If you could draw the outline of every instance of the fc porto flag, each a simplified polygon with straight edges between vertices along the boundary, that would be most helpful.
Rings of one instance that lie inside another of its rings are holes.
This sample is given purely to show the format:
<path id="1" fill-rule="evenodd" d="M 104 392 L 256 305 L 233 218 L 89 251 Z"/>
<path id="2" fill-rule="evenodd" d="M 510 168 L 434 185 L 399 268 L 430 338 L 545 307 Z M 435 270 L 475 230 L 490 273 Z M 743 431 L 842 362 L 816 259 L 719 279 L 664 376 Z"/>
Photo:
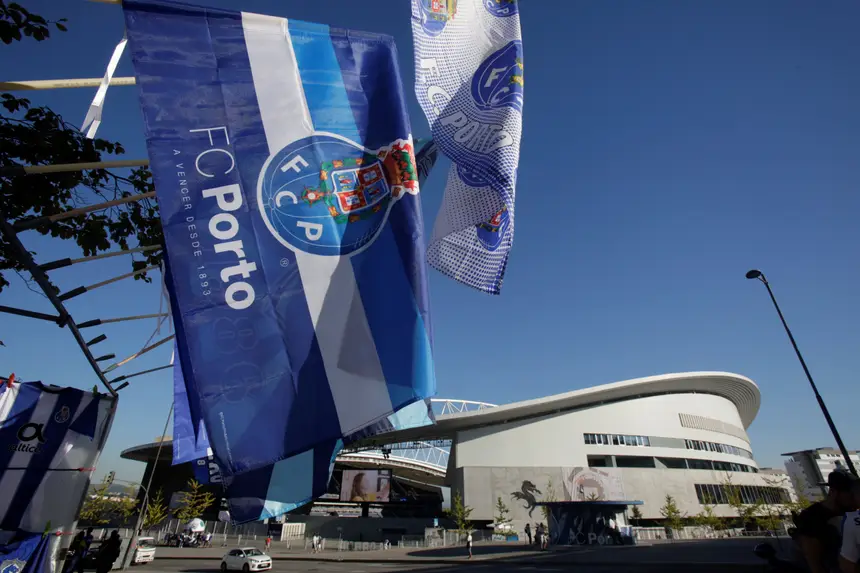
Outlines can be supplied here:
<path id="1" fill-rule="evenodd" d="M 436 393 L 416 157 L 392 38 L 249 13 L 207 9 L 165 1 L 125 0 L 124 9 L 168 257 L 178 349 L 192 411 L 198 403 L 213 454 L 228 487 L 246 475 L 300 455 L 328 461 L 342 439 Z"/>
<path id="2" fill-rule="evenodd" d="M 523 95 L 523 56 L 517 0 L 412 0 L 412 18 L 417 98 L 430 124 L 435 144 L 454 163 L 449 174 L 445 195 L 428 249 L 428 258 L 431 265 L 460 282 L 492 294 L 499 294 L 513 239 L 515 187 L 522 127 Z"/>
<path id="3" fill-rule="evenodd" d="M 200 410 L 192 410 L 184 376 L 183 376 L 180 359 L 174 359 L 174 428 L 172 444 L 173 455 L 172 460 L 172 465 L 176 465 L 206 458 L 212 454 L 204 422 L 193 414 Z M 178 356 L 178 349 L 174 349 L 174 356 Z"/>
<path id="4" fill-rule="evenodd" d="M 76 519 L 79 504 L 89 484 L 90 475 L 97 462 L 101 446 L 108 431 L 116 401 L 109 396 L 72 388 L 65 388 L 35 382 L 0 386 L 0 531 L 43 532 L 49 521 L 55 527 L 69 528 Z"/>
<path id="5" fill-rule="evenodd" d="M 333 470 L 336 456 L 345 445 L 368 436 L 376 436 L 388 432 L 433 424 L 435 420 L 429 400 L 413 403 L 388 417 L 342 439 L 318 445 L 314 449 L 278 462 L 268 467 L 243 473 L 227 480 L 226 488 L 229 501 L 231 517 L 236 524 L 276 517 L 312 501 L 325 493 Z"/>

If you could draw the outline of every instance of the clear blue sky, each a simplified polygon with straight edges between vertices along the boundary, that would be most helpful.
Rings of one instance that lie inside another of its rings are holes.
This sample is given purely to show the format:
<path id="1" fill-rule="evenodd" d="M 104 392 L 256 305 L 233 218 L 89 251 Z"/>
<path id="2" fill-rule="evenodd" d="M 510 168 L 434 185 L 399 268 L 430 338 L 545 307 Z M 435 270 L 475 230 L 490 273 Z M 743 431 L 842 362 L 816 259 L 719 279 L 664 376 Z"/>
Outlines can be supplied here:
<path id="1" fill-rule="evenodd" d="M 749 267 L 766 271 L 848 447 L 860 448 L 856 398 L 860 340 L 859 194 L 860 162 L 860 4 L 795 1 L 521 1 L 526 69 L 525 123 L 518 186 L 516 239 L 502 295 L 491 298 L 431 273 L 439 396 L 503 403 L 642 376 L 691 370 L 723 370 L 748 375 L 762 387 L 763 407 L 750 432 L 760 465 L 781 465 L 780 452 L 834 444 L 762 285 L 743 279 Z M 43 43 L 2 46 L 2 80 L 101 76 L 122 28 L 121 8 L 82 1 L 39 0 L 23 3 L 45 17 L 68 17 L 70 31 Z M 407 0 L 345 1 L 208 0 L 209 4 L 392 34 L 397 40 L 416 136 L 429 131 L 411 90 L 413 74 L 409 8 Z M 0 319 L 0 371 L 56 384 L 91 387 L 96 380 L 67 333 L 49 324 L 3 315 Z M 168 371 L 139 378 L 122 393 L 120 412 L 99 468 L 135 480 L 143 465 L 119 460 L 120 450 L 159 437 L 172 397 L 172 378 Z M 78 320 L 158 311 L 159 288 L 129 281 L 71 301 L 70 306 Z M 141 119 L 134 88 L 111 88 L 99 136 L 122 141 L 133 159 L 145 156 Z M 47 104 L 75 123 L 82 121 L 94 89 L 31 93 L 34 102 Z M 138 349 L 152 332 L 154 323 L 104 326 L 109 338 L 97 350 L 128 354 Z M 127 271 L 127 260 L 81 266 L 53 273 L 66 289 Z M 422 189 L 426 217 L 431 221 L 439 205 L 448 164 L 442 164 Z M 24 237 L 42 262 L 76 252 L 73 247 L 29 233 Z M 45 308 L 48 304 L 14 279 L 14 288 L 0 296 L 0 304 Z M 122 370 L 129 372 L 168 363 L 169 347 Z M 132 75 L 127 54 L 117 75 Z"/>

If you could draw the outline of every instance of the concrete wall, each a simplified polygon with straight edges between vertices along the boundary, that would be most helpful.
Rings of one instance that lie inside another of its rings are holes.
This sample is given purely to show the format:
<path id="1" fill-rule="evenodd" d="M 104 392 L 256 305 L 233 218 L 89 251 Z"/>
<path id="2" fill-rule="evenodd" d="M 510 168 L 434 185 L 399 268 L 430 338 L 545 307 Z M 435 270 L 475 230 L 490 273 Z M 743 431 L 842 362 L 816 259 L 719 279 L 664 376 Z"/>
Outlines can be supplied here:
<path id="1" fill-rule="evenodd" d="M 741 427 L 742 423 L 736 408 L 732 402 L 722 397 L 705 394 L 670 394 L 612 403 L 520 422 L 491 426 L 457 433 L 454 448 L 457 467 L 481 466 L 488 467 L 571 467 L 588 465 L 586 455 L 644 455 L 706 459 L 741 463 L 754 466 L 755 462 L 745 457 L 719 453 L 666 447 L 648 447 L 593 445 L 584 445 L 583 433 L 625 434 L 708 441 L 731 445 L 752 451 L 748 441 L 724 433 L 681 427 L 679 413 L 708 417 Z"/>
<path id="2" fill-rule="evenodd" d="M 473 509 L 472 518 L 476 520 L 494 520 L 497 499 L 500 497 L 511 512 L 510 517 L 519 529 L 527 522 L 545 521 L 540 507 L 536 508 L 530 501 L 569 500 L 565 485 L 565 477 L 572 468 L 529 467 L 503 468 L 472 467 L 463 469 L 463 495 L 465 503 Z M 702 510 L 696 494 L 695 484 L 720 484 L 725 482 L 727 473 L 708 470 L 683 470 L 628 468 L 594 468 L 600 471 L 610 471 L 619 475 L 623 487 L 625 500 L 644 502 L 639 508 L 644 519 L 661 519 L 660 509 L 665 503 L 666 495 L 671 495 L 682 512 L 692 517 Z M 731 480 L 734 485 L 767 486 L 760 474 L 731 472 Z M 735 516 L 736 512 L 729 505 L 716 505 L 714 514 L 725 517 Z"/>
<path id="3" fill-rule="evenodd" d="M 433 519 L 411 518 L 407 519 L 387 518 L 372 519 L 368 518 L 345 518 L 290 515 L 288 523 L 301 523 L 305 525 L 305 536 L 311 536 L 318 533 L 328 539 L 336 539 L 340 538 L 350 541 L 381 542 L 387 539 L 392 542 L 398 541 L 403 535 L 424 537 L 425 528 L 434 527 Z M 447 522 L 439 524 L 444 526 Z"/>
<path id="4" fill-rule="evenodd" d="M 738 463 L 757 468 L 755 461 L 744 456 L 683 448 L 683 440 L 690 439 L 726 444 L 753 451 L 747 439 L 723 432 L 682 426 L 679 414 L 699 416 L 741 428 L 743 424 L 734 403 L 725 398 L 708 394 L 689 393 L 646 397 L 601 405 L 529 420 L 496 425 L 458 433 L 452 447 L 448 478 L 452 489 L 463 492 L 464 502 L 474 510 L 472 516 L 476 520 L 493 520 L 496 501 L 500 496 L 512 512 L 511 517 L 517 526 L 544 520 L 541 510 L 530 510 L 522 500 L 532 486 L 543 494 L 534 497 L 546 499 L 546 490 L 554 489 L 558 499 L 564 500 L 564 477 L 571 467 L 588 467 L 588 456 L 645 456 L 712 460 Z M 620 475 L 626 499 L 643 501 L 640 511 L 645 519 L 659 519 L 666 495 L 672 495 L 681 510 L 691 516 L 701 511 L 694 484 L 721 484 L 727 479 L 723 471 L 655 468 L 612 468 Z M 617 434 L 657 437 L 666 440 L 652 440 L 652 446 L 585 445 L 584 433 Z M 767 485 L 758 473 L 732 472 L 731 481 L 737 485 Z M 735 513 L 728 505 L 716 507 L 717 515 L 730 516 Z"/>

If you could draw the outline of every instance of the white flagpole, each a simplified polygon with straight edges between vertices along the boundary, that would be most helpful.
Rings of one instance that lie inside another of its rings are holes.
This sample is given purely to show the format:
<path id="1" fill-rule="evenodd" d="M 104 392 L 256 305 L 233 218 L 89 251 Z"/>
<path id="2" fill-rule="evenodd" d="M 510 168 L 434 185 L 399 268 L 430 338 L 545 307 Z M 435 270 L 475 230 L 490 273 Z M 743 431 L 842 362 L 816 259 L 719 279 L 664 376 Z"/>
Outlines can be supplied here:
<path id="1" fill-rule="evenodd" d="M 25 174 L 46 174 L 89 170 L 98 169 L 114 169 L 140 167 L 144 167 L 149 165 L 149 160 L 136 159 L 138 160 L 124 160 L 60 164 L 25 166 L 19 166 L 4 168 L 4 172 L 16 170 L 21 171 Z"/>
<path id="2" fill-rule="evenodd" d="M 30 80 L 12 81 L 6 81 L 0 82 L 0 90 L 8 92 L 13 91 L 24 91 L 57 89 L 76 88 L 83 88 L 100 87 L 105 78 L 75 78 L 71 79 Z M 114 77 L 109 80 L 109 86 L 131 86 L 136 84 L 136 79 L 133 77 Z"/>
<path id="3" fill-rule="evenodd" d="M 94 139 L 101 122 L 102 111 L 107 91 L 117 67 L 120 59 L 127 43 L 127 38 L 125 34 L 117 45 L 109 61 L 106 71 L 80 129 L 82 131 L 87 130 L 86 135 L 87 139 Z"/>

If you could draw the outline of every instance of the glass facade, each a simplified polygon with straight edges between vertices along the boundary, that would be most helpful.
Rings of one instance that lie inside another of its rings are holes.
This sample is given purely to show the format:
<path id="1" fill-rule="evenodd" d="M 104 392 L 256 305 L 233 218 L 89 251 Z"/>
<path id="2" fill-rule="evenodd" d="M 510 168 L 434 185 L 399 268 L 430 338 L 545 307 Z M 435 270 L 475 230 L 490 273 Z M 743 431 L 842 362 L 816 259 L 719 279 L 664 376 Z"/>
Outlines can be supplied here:
<path id="1" fill-rule="evenodd" d="M 613 434 L 590 434 L 586 433 L 584 436 L 585 443 L 589 445 L 610 445 L 633 446 L 650 446 L 650 442 L 648 436 L 621 435 Z"/>
<path id="2" fill-rule="evenodd" d="M 723 453 L 745 457 L 749 459 L 753 459 L 753 455 L 750 451 L 730 445 L 704 441 L 698 440 L 693 440 L 685 439 L 685 445 L 687 449 L 702 451 L 708 451 L 718 453 Z"/>
<path id="3" fill-rule="evenodd" d="M 699 503 L 704 504 L 728 504 L 735 497 L 744 504 L 752 504 L 760 502 L 768 504 L 784 504 L 790 502 L 790 497 L 784 488 L 775 487 L 757 486 L 714 484 L 695 484 L 696 491 Z M 735 496 L 731 495 L 734 489 Z"/>
<path id="4" fill-rule="evenodd" d="M 651 446 L 651 439 L 647 436 L 584 433 L 584 441 L 586 445 L 609 445 L 632 446 Z M 751 451 L 731 445 L 705 441 L 684 439 L 685 449 L 734 455 L 750 459 L 754 459 Z"/>

